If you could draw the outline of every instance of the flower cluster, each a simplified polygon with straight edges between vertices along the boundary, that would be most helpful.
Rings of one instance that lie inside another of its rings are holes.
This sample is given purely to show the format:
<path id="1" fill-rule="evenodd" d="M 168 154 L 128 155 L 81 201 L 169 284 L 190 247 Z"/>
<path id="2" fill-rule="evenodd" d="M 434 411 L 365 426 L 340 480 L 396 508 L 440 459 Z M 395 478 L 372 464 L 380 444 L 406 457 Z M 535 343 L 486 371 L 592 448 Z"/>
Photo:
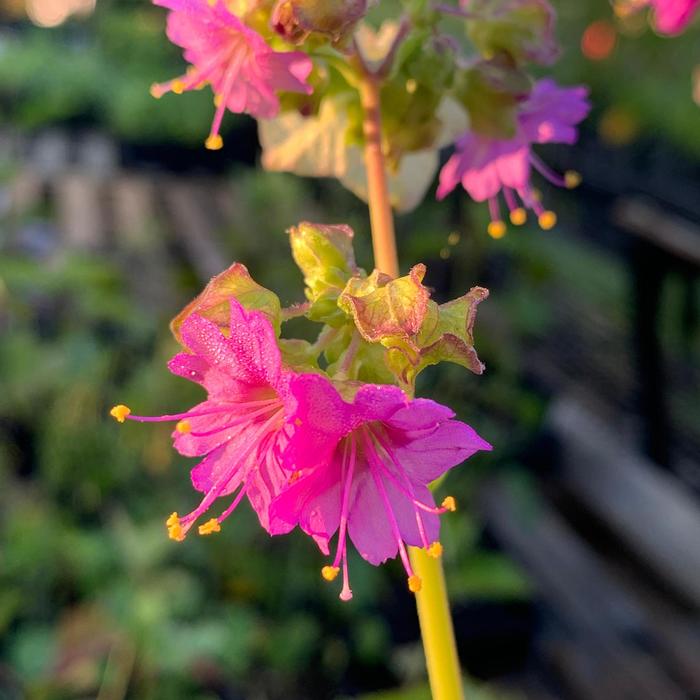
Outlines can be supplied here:
<path id="1" fill-rule="evenodd" d="M 265 168 L 311 176 L 336 178 L 363 199 L 367 197 L 360 84 L 368 74 L 381 83 L 382 147 L 390 168 L 389 185 L 393 206 L 399 211 L 408 211 L 421 201 L 440 166 L 439 149 L 454 145 L 455 153 L 440 173 L 439 199 L 461 184 L 473 200 L 490 202 L 491 222 L 487 230 L 496 238 L 507 230 L 499 212 L 499 194 L 506 201 L 512 224 L 523 224 L 531 209 L 544 230 L 553 227 L 557 217 L 541 205 L 531 182 L 532 167 L 553 184 L 573 187 L 580 178 L 573 172 L 561 176 L 553 172 L 533 153 L 533 145 L 552 142 L 573 143 L 577 136 L 576 126 L 590 110 L 584 87 L 562 88 L 549 79 L 534 81 L 527 72 L 530 65 L 550 66 L 560 54 L 554 33 L 555 15 L 547 0 L 462 0 L 406 3 L 401 21 L 387 21 L 376 31 L 371 16 L 375 3 L 363 0 L 153 0 L 170 10 L 167 28 L 169 38 L 184 49 L 184 57 L 191 65 L 185 75 L 152 88 L 155 97 L 211 85 L 217 109 L 206 145 L 213 150 L 223 146 L 220 129 L 225 110 L 247 113 L 258 119 Z M 655 4 L 659 23 L 669 21 L 659 6 L 684 4 L 647 0 Z"/>
<path id="2" fill-rule="evenodd" d="M 355 264 L 349 227 L 302 224 L 289 232 L 294 257 L 305 276 L 307 302 L 284 310 L 275 294 L 254 282 L 243 265 L 236 263 L 211 281 L 205 290 L 173 321 L 172 330 L 184 349 L 169 361 L 170 372 L 202 385 L 208 397 L 186 412 L 153 417 L 135 415 L 123 404 L 110 411 L 116 421 L 173 422 L 173 444 L 180 454 L 201 459 L 191 472 L 192 485 L 204 495 L 197 506 L 183 517 L 174 512 L 166 522 L 170 537 L 180 542 L 197 523 L 199 535 L 214 534 L 245 497 L 270 535 L 286 534 L 298 525 L 329 556 L 332 538 L 336 537 L 335 553 L 321 573 L 330 582 L 342 571 L 341 600 L 352 598 L 348 575 L 348 539 L 368 562 L 377 565 L 398 554 L 406 570 L 410 591 L 420 591 L 421 582 L 412 569 L 406 546 L 422 547 L 434 558 L 441 555 L 439 515 L 456 508 L 454 497 L 446 497 L 438 507 L 427 485 L 489 444 L 449 409 L 431 400 L 412 398 L 415 376 L 426 366 L 446 359 L 483 372 L 472 343 L 476 305 L 488 295 L 486 290 L 476 287 L 463 297 L 443 305 L 436 304 L 422 283 L 424 266 L 416 266 L 407 277 L 392 279 L 375 271 L 369 276 Z M 283 320 L 303 314 L 323 325 L 316 343 L 281 338 L 278 331 Z M 201 522 L 221 498 L 227 503 L 219 514 Z"/>

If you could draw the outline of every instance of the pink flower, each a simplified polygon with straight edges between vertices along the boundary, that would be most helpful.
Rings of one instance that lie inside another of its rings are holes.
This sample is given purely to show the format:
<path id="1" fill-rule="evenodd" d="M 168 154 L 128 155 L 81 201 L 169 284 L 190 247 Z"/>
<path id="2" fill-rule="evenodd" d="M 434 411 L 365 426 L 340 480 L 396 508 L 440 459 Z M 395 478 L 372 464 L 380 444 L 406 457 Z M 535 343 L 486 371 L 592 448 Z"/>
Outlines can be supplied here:
<path id="1" fill-rule="evenodd" d="M 414 592 L 420 590 L 421 581 L 413 571 L 405 545 L 423 547 L 433 556 L 439 556 L 442 550 L 439 540 L 439 515 L 455 508 L 454 498 L 448 497 L 438 509 L 428 488 L 429 483 L 479 450 L 490 450 L 491 446 L 483 440 L 466 424 L 453 420 L 454 414 L 450 409 L 427 399 L 409 400 L 399 388 L 388 385 L 364 385 L 357 393 L 352 404 L 346 404 L 338 397 L 333 420 L 313 403 L 300 397 L 293 420 L 316 431 L 316 440 L 310 445 L 300 433 L 291 438 L 285 454 L 286 468 L 306 467 L 299 477 L 272 502 L 271 511 L 276 520 L 298 525 L 314 539 L 324 554 L 329 555 L 329 541 L 338 531 L 338 542 L 333 563 L 322 570 L 323 577 L 333 581 L 342 568 L 344 582 L 340 598 L 348 601 L 352 596 L 348 578 L 347 541 L 349 537 L 363 558 L 375 566 L 399 554 L 408 576 L 409 588 Z M 302 397 L 309 394 L 306 376 L 290 382 L 290 392 Z M 336 409 L 341 402 L 346 407 L 344 412 Z"/>
<path id="2" fill-rule="evenodd" d="M 169 82 L 152 86 L 151 93 L 155 98 L 171 91 L 177 94 L 211 84 L 215 97 L 216 110 L 210 134 L 206 142 L 207 149 L 219 150 L 223 144 L 219 131 L 226 108 L 235 113 L 247 113 L 257 118 L 272 118 L 279 112 L 280 106 L 277 90 L 311 94 L 312 88 L 306 81 L 312 69 L 312 62 L 306 54 L 297 51 L 287 52 L 274 51 L 261 36 L 228 9 L 224 0 L 154 0 L 155 4 L 168 8 L 167 35 L 172 42 L 184 49 L 184 58 L 192 65 L 186 74 Z"/>
<path id="3" fill-rule="evenodd" d="M 556 214 L 545 210 L 533 193 L 531 182 L 531 166 L 556 186 L 575 187 L 580 177 L 571 171 L 563 178 L 549 168 L 533 153 L 532 146 L 536 143 L 574 143 L 577 138 L 576 125 L 586 117 L 590 109 L 586 87 L 562 88 L 548 78 L 536 83 L 527 99 L 520 106 L 515 137 L 508 139 L 499 139 L 468 131 L 456 142 L 456 151 L 441 170 L 437 199 L 442 199 L 461 183 L 473 199 L 480 202 L 488 199 L 491 218 L 489 233 L 494 237 L 501 237 L 505 232 L 497 196 L 502 191 L 513 224 L 520 225 L 526 221 L 526 208 L 531 209 L 537 214 L 540 226 L 547 230 L 556 224 Z"/>
<path id="4" fill-rule="evenodd" d="M 654 8 L 655 22 L 656 26 L 661 33 L 673 35 L 682 32 L 692 20 L 696 12 L 700 6 L 700 0 L 649 0 L 649 4 Z"/>
<path id="5" fill-rule="evenodd" d="M 189 352 L 178 353 L 169 362 L 170 372 L 203 385 L 207 392 L 207 399 L 184 413 L 154 417 L 135 416 L 123 405 L 112 408 L 111 415 L 121 422 L 127 419 L 143 422 L 177 421 L 173 435 L 175 448 L 183 455 L 204 457 L 191 471 L 193 487 L 205 495 L 198 507 L 181 519 L 175 512 L 167 521 L 170 538 L 181 541 L 196 520 L 206 512 L 219 497 L 236 495 L 227 509 L 219 516 L 199 527 L 200 535 L 220 531 L 220 525 L 246 495 L 262 525 L 267 531 L 284 532 L 285 524 L 270 522 L 269 505 L 289 479 L 289 474 L 281 468 L 280 459 L 292 430 L 285 416 L 294 411 L 300 399 L 322 407 L 326 391 L 334 392 L 330 383 L 319 377 L 305 383 L 307 394 L 289 395 L 289 381 L 297 376 L 283 368 L 274 331 L 268 319 L 260 312 L 246 311 L 233 297 L 230 301 L 230 334 L 226 338 L 214 323 L 196 314 L 189 315 L 180 328 L 183 343 Z M 329 419 L 333 420 L 332 410 L 328 410 Z M 311 432 L 306 439 L 314 439 Z"/>

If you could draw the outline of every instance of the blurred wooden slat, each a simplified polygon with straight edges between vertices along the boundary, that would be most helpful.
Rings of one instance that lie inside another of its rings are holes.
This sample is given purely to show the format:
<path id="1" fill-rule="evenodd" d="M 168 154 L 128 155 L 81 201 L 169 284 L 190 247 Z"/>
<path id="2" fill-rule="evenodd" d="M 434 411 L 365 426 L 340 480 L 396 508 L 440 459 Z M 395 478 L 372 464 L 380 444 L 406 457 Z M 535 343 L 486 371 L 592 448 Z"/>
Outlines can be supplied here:
<path id="1" fill-rule="evenodd" d="M 676 478 L 621 446 L 613 431 L 601 424 L 575 401 L 563 399 L 554 404 L 550 412 L 550 424 L 562 440 L 562 477 L 569 489 L 593 512 L 615 531 L 617 535 L 684 599 L 700 610 L 700 511 L 697 500 Z"/>
<path id="2" fill-rule="evenodd" d="M 681 260 L 700 268 L 700 227 L 672 214 L 647 199 L 635 198 L 620 200 L 614 208 L 612 218 L 617 226 L 646 240 L 663 251 Z"/>
<path id="3" fill-rule="evenodd" d="M 52 187 L 58 225 L 68 248 L 95 251 L 102 248 L 105 242 L 105 219 L 103 205 L 101 200 L 102 190 L 100 183 L 90 176 L 79 172 L 70 172 L 60 176 L 53 181 Z"/>
<path id="4" fill-rule="evenodd" d="M 109 187 L 112 212 L 114 243 L 118 256 L 123 262 L 123 267 L 140 302 L 156 311 L 168 310 L 174 313 L 178 304 L 172 272 L 173 261 L 163 240 L 163 227 L 157 216 L 157 208 L 155 202 L 155 189 L 151 180 L 140 176 L 122 175 L 114 180 Z"/>
<path id="5" fill-rule="evenodd" d="M 230 263 L 216 237 L 214 229 L 197 187 L 182 180 L 170 179 L 164 181 L 159 189 L 165 205 L 166 213 L 174 234 L 186 253 L 200 281 L 205 282 L 228 267 Z"/>
<path id="6" fill-rule="evenodd" d="M 679 700 L 686 697 L 684 692 L 644 648 L 644 644 L 656 645 L 657 641 L 644 613 L 611 578 L 588 547 L 544 501 L 523 506 L 502 483 L 493 482 L 483 489 L 480 500 L 481 509 L 490 528 L 499 542 L 524 565 L 547 602 L 568 626 L 586 652 L 579 660 L 590 665 L 591 678 L 605 678 L 605 685 L 597 682 L 596 693 L 583 696 L 592 700 L 617 700 L 621 698 L 659 700 Z M 581 689 L 586 687 L 584 671 L 576 672 Z"/>

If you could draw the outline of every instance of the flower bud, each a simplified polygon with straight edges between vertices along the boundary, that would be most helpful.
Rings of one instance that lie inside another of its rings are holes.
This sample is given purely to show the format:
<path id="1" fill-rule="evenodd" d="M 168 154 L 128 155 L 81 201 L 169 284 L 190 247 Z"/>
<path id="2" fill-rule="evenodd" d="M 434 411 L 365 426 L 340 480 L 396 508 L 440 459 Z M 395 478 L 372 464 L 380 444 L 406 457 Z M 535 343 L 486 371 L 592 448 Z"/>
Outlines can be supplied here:
<path id="1" fill-rule="evenodd" d="M 272 26 L 279 34 L 292 43 L 302 43 L 312 32 L 328 36 L 335 42 L 342 38 L 367 11 L 367 0 L 279 0 L 272 11 L 271 22 Z"/>

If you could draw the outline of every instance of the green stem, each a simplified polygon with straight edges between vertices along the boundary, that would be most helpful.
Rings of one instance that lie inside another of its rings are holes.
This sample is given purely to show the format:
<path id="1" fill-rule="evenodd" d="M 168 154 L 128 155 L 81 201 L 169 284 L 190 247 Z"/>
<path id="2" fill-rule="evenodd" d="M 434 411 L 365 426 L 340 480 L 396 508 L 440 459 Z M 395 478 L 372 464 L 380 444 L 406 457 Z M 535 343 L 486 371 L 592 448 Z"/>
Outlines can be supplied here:
<path id="1" fill-rule="evenodd" d="M 422 549 L 410 547 L 410 556 L 416 573 L 422 580 L 422 588 L 416 595 L 420 625 L 433 700 L 464 700 L 460 669 L 441 560 L 432 558 Z M 365 162 L 368 184 L 368 195 L 375 262 L 377 269 L 394 277 L 400 274 L 385 162 L 381 142 L 381 122 L 380 87 L 378 77 L 365 69 L 360 87 L 360 93 L 364 114 Z"/>

